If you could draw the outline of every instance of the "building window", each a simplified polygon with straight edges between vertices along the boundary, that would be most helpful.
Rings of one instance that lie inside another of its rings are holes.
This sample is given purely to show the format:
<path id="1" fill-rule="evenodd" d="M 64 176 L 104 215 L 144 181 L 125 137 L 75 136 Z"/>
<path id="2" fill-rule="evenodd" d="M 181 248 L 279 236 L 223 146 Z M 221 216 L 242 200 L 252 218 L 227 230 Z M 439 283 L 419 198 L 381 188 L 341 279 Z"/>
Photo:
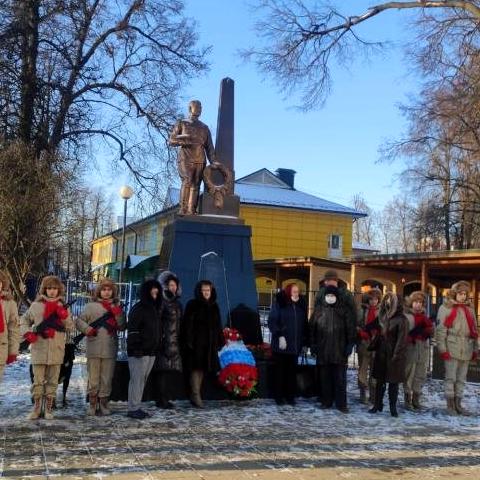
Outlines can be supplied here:
<path id="1" fill-rule="evenodd" d="M 337 234 L 332 234 L 329 236 L 328 243 L 328 256 L 330 257 L 337 258 L 342 256 L 342 250 L 343 245 L 342 236 Z"/>
<path id="2" fill-rule="evenodd" d="M 338 235 L 331 235 L 330 238 L 330 248 L 335 249 L 339 249 L 340 247 L 340 236 Z"/>

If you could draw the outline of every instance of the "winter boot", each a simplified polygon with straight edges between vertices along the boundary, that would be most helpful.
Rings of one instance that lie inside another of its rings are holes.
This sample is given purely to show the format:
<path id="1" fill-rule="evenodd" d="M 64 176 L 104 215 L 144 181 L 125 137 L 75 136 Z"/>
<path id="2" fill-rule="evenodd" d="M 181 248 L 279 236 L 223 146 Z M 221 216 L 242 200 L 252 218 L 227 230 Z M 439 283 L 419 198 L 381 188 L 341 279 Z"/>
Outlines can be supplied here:
<path id="1" fill-rule="evenodd" d="M 99 407 L 101 415 L 102 415 L 106 416 L 111 415 L 111 411 L 109 408 L 108 401 L 109 403 L 109 398 L 107 397 L 100 397 L 99 400 Z"/>
<path id="2" fill-rule="evenodd" d="M 412 398 L 412 405 L 415 410 L 419 410 L 421 409 L 421 405 L 420 401 L 421 395 L 420 393 L 414 392 Z"/>
<path id="3" fill-rule="evenodd" d="M 192 405 L 198 408 L 205 408 L 201 396 L 201 389 L 203 377 L 203 371 L 199 370 L 193 370 L 190 377 L 191 394 L 191 398 L 190 398 Z"/>
<path id="4" fill-rule="evenodd" d="M 398 384 L 389 384 L 388 390 L 390 411 L 392 417 L 398 417 L 397 405 L 398 397 L 398 392 L 399 388 Z"/>
<path id="5" fill-rule="evenodd" d="M 458 415 L 455 404 L 455 398 L 453 397 L 448 397 L 446 398 L 447 402 L 447 413 L 450 415 L 454 416 Z"/>
<path id="6" fill-rule="evenodd" d="M 86 413 L 87 413 L 88 416 L 95 416 L 96 414 L 98 398 L 96 394 L 89 393 L 89 406 Z"/>
<path id="7" fill-rule="evenodd" d="M 462 398 L 460 397 L 454 397 L 454 406 L 457 413 L 464 416 L 471 416 L 471 413 L 464 408 L 463 408 L 461 404 Z"/>
<path id="8" fill-rule="evenodd" d="M 360 389 L 360 403 L 364 404 L 368 404 L 366 394 L 366 389 L 363 387 L 359 387 Z"/>
<path id="9" fill-rule="evenodd" d="M 385 385 L 380 383 L 377 383 L 375 387 L 375 394 L 374 403 L 373 407 L 369 410 L 369 413 L 373 413 L 372 414 L 383 411 L 383 399 L 385 391 Z"/>
<path id="10" fill-rule="evenodd" d="M 34 404 L 33 407 L 32 411 L 30 413 L 27 418 L 30 420 L 34 420 L 39 418 L 41 413 L 42 405 L 42 396 L 34 396 L 33 399 Z"/>
<path id="11" fill-rule="evenodd" d="M 47 420 L 51 420 L 54 418 L 53 411 L 55 397 L 51 395 L 47 396 L 46 395 L 45 407 L 44 418 Z"/>
<path id="12" fill-rule="evenodd" d="M 405 409 L 410 410 L 413 408 L 412 401 L 413 395 L 408 392 L 404 392 L 404 403 Z"/>

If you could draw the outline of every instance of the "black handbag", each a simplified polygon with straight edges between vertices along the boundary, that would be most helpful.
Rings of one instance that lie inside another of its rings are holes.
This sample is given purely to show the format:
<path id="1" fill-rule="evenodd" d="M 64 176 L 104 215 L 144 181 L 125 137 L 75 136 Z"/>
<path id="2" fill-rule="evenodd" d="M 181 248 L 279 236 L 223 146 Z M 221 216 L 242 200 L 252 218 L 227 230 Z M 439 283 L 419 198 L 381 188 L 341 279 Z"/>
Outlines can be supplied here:
<path id="1" fill-rule="evenodd" d="M 304 397 L 311 397 L 317 395 L 316 368 L 316 364 L 308 362 L 308 358 L 306 354 L 301 354 L 300 361 L 297 367 L 296 377 L 297 387 L 297 395 Z"/>

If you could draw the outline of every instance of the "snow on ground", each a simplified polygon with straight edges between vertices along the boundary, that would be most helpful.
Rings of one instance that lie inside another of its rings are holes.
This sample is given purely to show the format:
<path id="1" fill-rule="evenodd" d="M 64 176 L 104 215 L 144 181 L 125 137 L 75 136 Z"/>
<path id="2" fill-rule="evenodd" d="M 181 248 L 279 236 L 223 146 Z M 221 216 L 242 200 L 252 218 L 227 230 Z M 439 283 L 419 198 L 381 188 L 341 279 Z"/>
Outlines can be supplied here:
<path id="1" fill-rule="evenodd" d="M 356 372 L 349 370 L 349 398 L 351 414 L 345 415 L 334 410 L 322 411 L 313 399 L 300 399 L 296 407 L 277 407 L 271 399 L 236 402 L 224 401 L 208 402 L 205 410 L 193 410 L 186 401 L 176 402 L 177 408 L 172 411 L 157 410 L 152 402 L 145 407 L 153 416 L 145 422 L 126 418 L 126 402 L 112 403 L 114 414 L 109 417 L 85 418 L 85 358 L 76 359 L 68 394 L 71 403 L 67 408 L 57 410 L 55 420 L 26 421 L 26 416 L 30 410 L 28 355 L 22 355 L 18 362 L 6 368 L 4 380 L 0 387 L 0 478 L 82 478 L 236 479 L 251 478 L 264 479 L 399 478 L 472 478 L 479 479 L 480 468 L 480 385 L 469 384 L 464 404 L 477 416 L 467 417 L 450 417 L 446 415 L 441 382 L 432 380 L 426 385 L 424 402 L 427 408 L 423 413 L 405 412 L 400 406 L 400 418 L 391 418 L 387 409 L 383 414 L 369 415 L 365 406 L 357 403 Z"/>

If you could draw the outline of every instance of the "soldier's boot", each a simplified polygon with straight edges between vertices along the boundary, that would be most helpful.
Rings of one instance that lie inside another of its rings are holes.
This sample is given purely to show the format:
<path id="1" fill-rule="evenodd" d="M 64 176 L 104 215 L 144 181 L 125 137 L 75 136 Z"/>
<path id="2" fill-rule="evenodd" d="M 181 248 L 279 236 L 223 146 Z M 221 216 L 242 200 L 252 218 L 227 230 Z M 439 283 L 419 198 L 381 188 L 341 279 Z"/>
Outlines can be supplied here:
<path id="1" fill-rule="evenodd" d="M 205 408 L 201 397 L 201 389 L 203 377 L 203 371 L 199 370 L 194 370 L 191 374 L 190 378 L 191 394 L 191 401 L 192 405 L 198 408 Z"/>
<path id="2" fill-rule="evenodd" d="M 180 208 L 178 213 L 181 217 L 182 216 L 186 215 L 188 211 L 188 205 L 190 193 L 190 187 L 182 184 L 180 192 Z"/>
<path id="3" fill-rule="evenodd" d="M 405 408 L 409 410 L 412 410 L 413 406 L 413 398 L 412 394 L 408 392 L 404 392 L 404 400 Z"/>
<path id="4" fill-rule="evenodd" d="M 190 189 L 188 203 L 187 214 L 190 215 L 194 215 L 197 213 L 197 209 L 198 199 L 199 189 L 197 188 L 191 187 Z"/>
<path id="5" fill-rule="evenodd" d="M 447 405 L 447 412 L 449 415 L 456 416 L 458 415 L 455 405 L 455 398 L 453 397 L 446 397 Z"/>
<path id="6" fill-rule="evenodd" d="M 96 394 L 91 394 L 90 392 L 89 397 L 89 406 L 88 406 L 86 414 L 89 416 L 95 416 L 96 414 L 97 408 L 98 398 Z"/>
<path id="7" fill-rule="evenodd" d="M 414 409 L 419 410 L 422 408 L 420 401 L 421 397 L 421 394 L 417 392 L 413 392 L 412 401 L 412 405 Z"/>
<path id="8" fill-rule="evenodd" d="M 454 406 L 457 413 L 464 416 L 471 416 L 471 413 L 464 408 L 461 403 L 462 402 L 462 398 L 460 397 L 454 397 Z"/>
<path id="9" fill-rule="evenodd" d="M 37 395 L 33 397 L 33 408 L 31 412 L 29 414 L 27 418 L 30 420 L 35 420 L 39 418 L 41 413 L 42 405 L 42 396 Z"/>
<path id="10" fill-rule="evenodd" d="M 44 418 L 47 420 L 52 420 L 54 417 L 53 412 L 55 396 L 49 395 L 47 397 L 46 395 Z"/>
<path id="11" fill-rule="evenodd" d="M 99 400 L 99 407 L 101 415 L 102 415 L 106 416 L 111 415 L 111 411 L 109 408 L 108 401 L 109 403 L 109 398 L 107 397 L 100 397 Z"/>

